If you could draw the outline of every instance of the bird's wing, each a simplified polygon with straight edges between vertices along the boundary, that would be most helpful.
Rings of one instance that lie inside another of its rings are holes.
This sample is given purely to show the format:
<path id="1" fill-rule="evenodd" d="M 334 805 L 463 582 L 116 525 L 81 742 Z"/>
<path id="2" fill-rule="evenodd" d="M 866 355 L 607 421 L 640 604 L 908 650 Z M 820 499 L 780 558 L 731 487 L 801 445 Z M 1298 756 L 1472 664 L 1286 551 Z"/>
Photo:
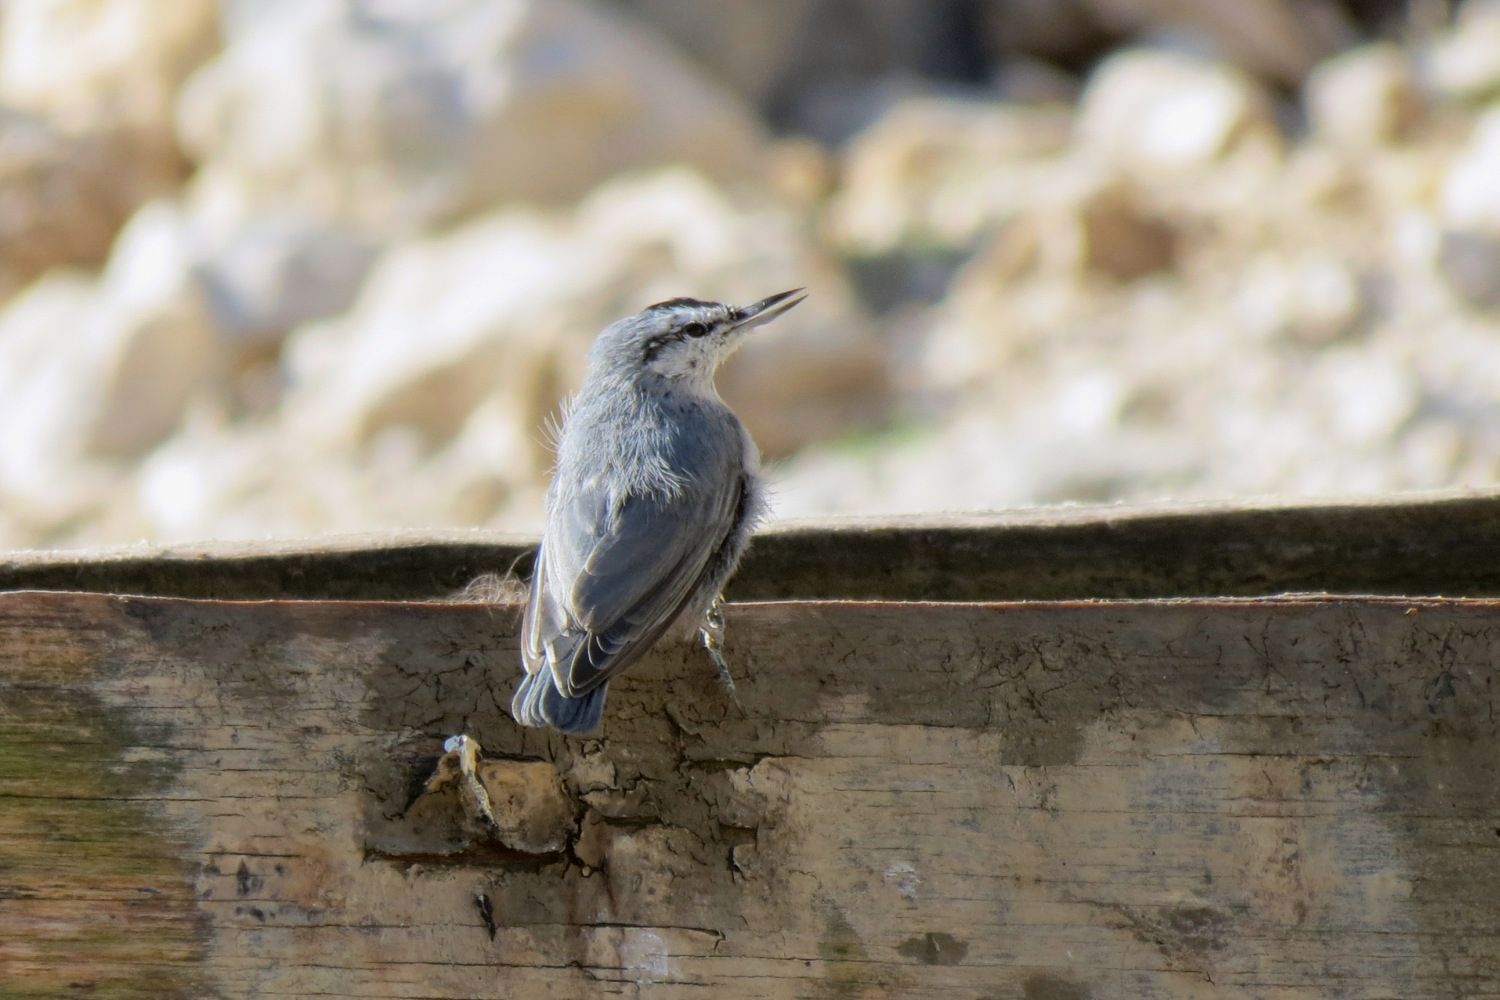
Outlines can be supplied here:
<path id="1" fill-rule="evenodd" d="M 553 511 L 533 579 L 523 633 L 528 671 L 549 665 L 560 693 L 576 698 L 609 680 L 641 656 L 683 611 L 715 552 L 731 529 L 744 487 L 736 468 L 728 490 L 706 490 L 689 483 L 676 497 L 629 496 L 617 501 L 597 479 Z"/>

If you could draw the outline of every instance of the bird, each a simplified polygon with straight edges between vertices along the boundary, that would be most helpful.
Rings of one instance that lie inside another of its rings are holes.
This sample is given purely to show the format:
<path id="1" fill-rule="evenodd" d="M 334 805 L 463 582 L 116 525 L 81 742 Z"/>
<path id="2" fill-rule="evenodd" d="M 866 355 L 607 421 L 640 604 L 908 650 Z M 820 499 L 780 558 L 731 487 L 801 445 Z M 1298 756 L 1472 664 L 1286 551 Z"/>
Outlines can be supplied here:
<path id="1" fill-rule="evenodd" d="M 521 725 L 583 735 L 599 728 L 609 682 L 631 666 L 677 623 L 698 631 L 714 665 L 734 693 L 720 649 L 723 635 L 722 592 L 768 507 L 757 447 L 746 428 L 720 397 L 713 379 L 718 366 L 742 344 L 746 334 L 804 301 L 806 289 L 797 288 L 739 307 L 684 297 L 659 302 L 608 326 L 593 343 L 582 386 L 565 408 L 553 472 L 546 496 L 546 520 L 531 579 L 521 629 L 522 679 L 512 699 L 512 717 Z"/>

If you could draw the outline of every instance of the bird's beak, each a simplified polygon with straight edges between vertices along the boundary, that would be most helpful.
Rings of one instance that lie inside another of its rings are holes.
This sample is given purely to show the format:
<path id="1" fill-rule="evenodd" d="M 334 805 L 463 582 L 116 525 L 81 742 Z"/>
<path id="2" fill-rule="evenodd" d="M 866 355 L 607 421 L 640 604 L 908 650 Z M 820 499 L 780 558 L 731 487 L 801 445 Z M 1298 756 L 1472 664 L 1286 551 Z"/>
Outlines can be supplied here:
<path id="1" fill-rule="evenodd" d="M 773 295 L 750 305 L 735 309 L 733 329 L 746 330 L 766 323 L 797 305 L 806 297 L 804 288 L 798 288 Z"/>

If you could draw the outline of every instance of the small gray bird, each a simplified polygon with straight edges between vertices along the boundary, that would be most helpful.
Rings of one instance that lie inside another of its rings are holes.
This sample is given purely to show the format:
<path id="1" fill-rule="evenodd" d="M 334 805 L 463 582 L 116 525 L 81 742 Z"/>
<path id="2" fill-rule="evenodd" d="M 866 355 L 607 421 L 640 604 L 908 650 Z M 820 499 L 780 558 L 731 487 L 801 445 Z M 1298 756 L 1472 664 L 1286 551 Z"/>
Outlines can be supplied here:
<path id="1" fill-rule="evenodd" d="M 607 327 L 592 349 L 585 381 L 566 414 L 554 474 L 547 496 L 547 522 L 531 582 L 520 640 L 525 675 L 512 700 L 512 714 L 518 723 L 580 734 L 598 727 L 609 681 L 641 657 L 677 621 L 698 629 L 722 676 L 728 676 L 718 649 L 724 623 L 718 613 L 721 590 L 735 568 L 765 507 L 757 448 L 740 421 L 719 397 L 713 381 L 717 366 L 738 347 L 746 333 L 803 301 L 797 288 L 740 308 L 682 297 L 659 303 Z"/>

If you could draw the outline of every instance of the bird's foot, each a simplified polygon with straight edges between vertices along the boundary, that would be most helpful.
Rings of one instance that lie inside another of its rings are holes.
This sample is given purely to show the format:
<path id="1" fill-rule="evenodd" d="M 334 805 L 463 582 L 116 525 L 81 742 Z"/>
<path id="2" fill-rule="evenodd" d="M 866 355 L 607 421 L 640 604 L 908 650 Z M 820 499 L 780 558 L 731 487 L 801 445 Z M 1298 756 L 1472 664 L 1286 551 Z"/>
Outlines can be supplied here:
<path id="1" fill-rule="evenodd" d="M 736 687 L 727 662 L 722 652 L 722 647 L 726 626 L 722 611 L 722 595 L 718 595 L 714 600 L 705 614 L 700 630 L 701 640 L 719 679 L 720 683 L 736 706 L 743 713 L 744 709 L 737 696 Z"/>

